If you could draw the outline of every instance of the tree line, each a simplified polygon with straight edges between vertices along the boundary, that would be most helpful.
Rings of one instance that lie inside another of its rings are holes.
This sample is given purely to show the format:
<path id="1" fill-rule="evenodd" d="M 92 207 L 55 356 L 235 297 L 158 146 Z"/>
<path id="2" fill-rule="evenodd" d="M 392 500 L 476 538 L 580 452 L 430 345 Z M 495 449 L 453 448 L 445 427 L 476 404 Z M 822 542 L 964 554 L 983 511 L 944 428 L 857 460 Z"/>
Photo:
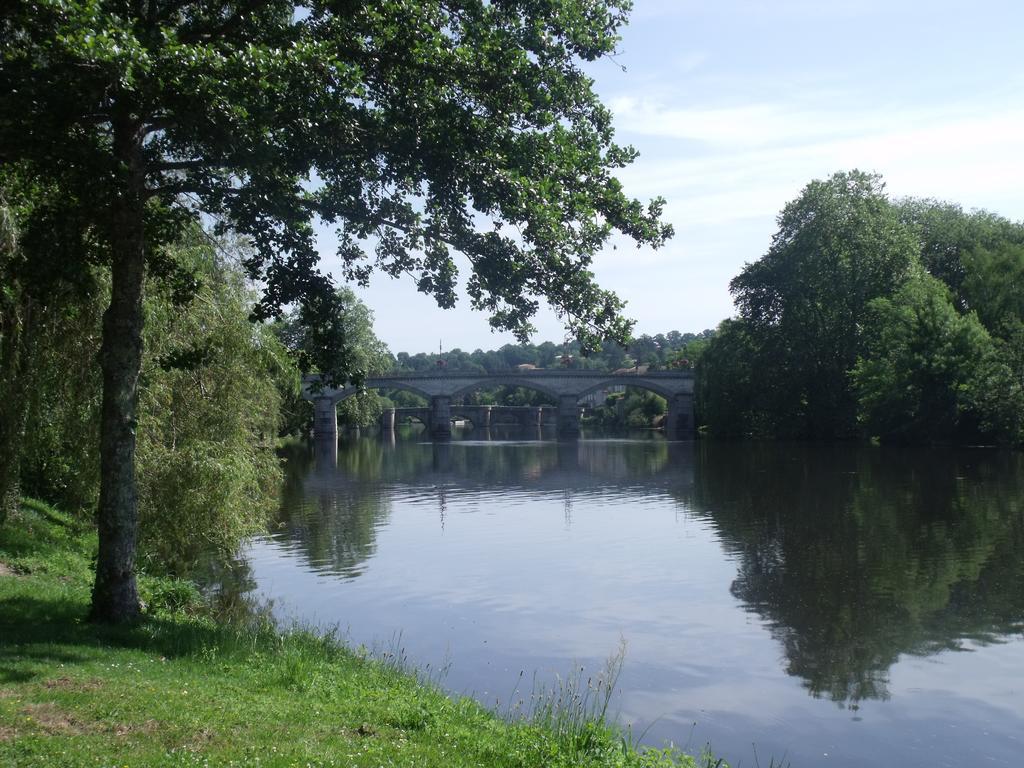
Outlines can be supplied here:
<path id="1" fill-rule="evenodd" d="M 880 176 L 853 170 L 812 182 L 778 215 L 778 229 L 765 256 L 747 266 L 729 283 L 739 314 L 721 324 L 698 363 L 700 418 L 713 435 L 824 439 L 844 439 L 865 435 L 895 442 L 1024 443 L 1024 225 L 985 211 L 968 212 L 954 204 L 928 199 L 890 199 Z"/>
<path id="2" fill-rule="evenodd" d="M 714 332 L 710 329 L 699 333 L 673 331 L 653 335 L 643 334 L 633 338 L 627 344 L 608 342 L 595 349 L 585 350 L 576 341 L 510 344 L 491 350 L 476 349 L 470 353 L 457 348 L 444 352 L 433 353 L 423 352 L 415 353 L 399 352 L 395 357 L 391 370 L 398 372 L 425 372 L 443 370 L 495 373 L 513 370 L 525 365 L 548 369 L 557 368 L 609 371 L 645 366 L 649 370 L 670 370 L 691 368 Z"/>

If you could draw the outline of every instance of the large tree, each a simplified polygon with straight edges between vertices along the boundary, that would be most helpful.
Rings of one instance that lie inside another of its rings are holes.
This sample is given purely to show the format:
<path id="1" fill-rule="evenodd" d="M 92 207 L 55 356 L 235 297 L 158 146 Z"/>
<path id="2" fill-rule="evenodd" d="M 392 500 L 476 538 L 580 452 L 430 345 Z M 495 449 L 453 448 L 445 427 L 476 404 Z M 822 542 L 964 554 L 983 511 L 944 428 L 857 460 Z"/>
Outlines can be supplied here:
<path id="1" fill-rule="evenodd" d="M 905 281 L 916 258 L 917 245 L 911 231 L 902 224 L 884 192 L 884 183 L 878 176 L 853 170 L 812 182 L 778 215 L 779 228 L 765 257 L 746 266 L 730 284 L 741 319 L 758 354 L 753 379 L 770 379 L 756 386 L 770 390 L 766 429 L 776 434 L 827 439 L 852 435 L 856 429 L 856 403 L 848 375 L 864 346 L 864 321 L 870 300 L 890 294 Z"/>
<path id="2" fill-rule="evenodd" d="M 137 389 L 142 351 L 142 292 L 146 268 L 174 272 L 159 256 L 187 220 L 206 216 L 251 238 L 255 250 L 245 267 L 265 288 L 254 317 L 269 318 L 291 301 L 310 307 L 313 324 L 332 322 L 334 286 L 317 268 L 316 221 L 337 226 L 340 258 L 347 277 L 364 283 L 375 268 L 395 277 L 407 273 L 444 308 L 454 304 L 458 270 L 452 251 L 468 258 L 467 290 L 473 305 L 490 312 L 492 325 L 525 335 L 542 296 L 586 343 L 628 334 L 618 298 L 596 287 L 587 266 L 614 229 L 655 246 L 671 233 L 660 218 L 661 201 L 645 205 L 626 196 L 612 172 L 633 160 L 634 151 L 614 144 L 610 117 L 580 65 L 613 53 L 629 0 L 337 0 L 333 2 L 128 0 L 14 0 L 0 13 L 0 162 L 59 187 L 98 245 L 77 258 L 107 262 L 111 271 L 111 301 L 104 319 L 102 351 L 101 488 L 97 517 L 100 543 L 91 615 L 98 620 L 130 620 L 140 611 L 134 575 L 137 495 L 134 464 Z"/>

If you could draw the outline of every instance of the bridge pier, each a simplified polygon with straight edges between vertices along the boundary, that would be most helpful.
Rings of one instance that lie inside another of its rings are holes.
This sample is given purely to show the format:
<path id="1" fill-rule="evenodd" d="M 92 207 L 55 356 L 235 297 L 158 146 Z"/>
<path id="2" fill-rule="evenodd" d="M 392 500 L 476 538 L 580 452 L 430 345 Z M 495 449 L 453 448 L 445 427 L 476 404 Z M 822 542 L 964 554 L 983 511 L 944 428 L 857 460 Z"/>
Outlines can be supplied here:
<path id="1" fill-rule="evenodd" d="M 542 426 L 557 426 L 557 416 L 558 410 L 557 406 L 541 406 L 541 422 Z"/>
<path id="2" fill-rule="evenodd" d="M 492 406 L 479 406 L 479 422 L 474 422 L 474 427 L 480 430 L 489 430 L 491 424 L 492 410 Z"/>
<path id="3" fill-rule="evenodd" d="M 382 433 L 383 434 L 393 433 L 396 422 L 396 412 L 394 408 L 382 410 L 380 418 L 380 425 Z"/>
<path id="4" fill-rule="evenodd" d="M 695 421 L 693 397 L 693 393 L 680 393 L 669 399 L 665 425 L 666 436 L 672 439 L 682 439 L 694 437 L 695 432 Z"/>
<path id="5" fill-rule="evenodd" d="M 336 404 L 332 397 L 319 397 L 314 400 L 314 438 L 317 443 L 333 443 L 336 447 L 338 439 Z"/>
<path id="6" fill-rule="evenodd" d="M 540 427 L 542 426 L 543 411 L 541 407 L 531 406 L 525 413 L 523 425 L 529 428 Z"/>
<path id="7" fill-rule="evenodd" d="M 451 438 L 451 397 L 447 396 L 435 396 L 431 398 L 430 407 L 429 427 L 431 436 L 435 438 Z"/>
<path id="8" fill-rule="evenodd" d="M 320 474 L 327 473 L 337 467 L 338 459 L 338 440 L 322 439 L 314 439 L 314 464 L 316 472 Z"/>
<path id="9" fill-rule="evenodd" d="M 580 433 L 578 399 L 576 395 L 560 395 L 557 414 L 557 434 L 561 437 L 577 437 Z"/>

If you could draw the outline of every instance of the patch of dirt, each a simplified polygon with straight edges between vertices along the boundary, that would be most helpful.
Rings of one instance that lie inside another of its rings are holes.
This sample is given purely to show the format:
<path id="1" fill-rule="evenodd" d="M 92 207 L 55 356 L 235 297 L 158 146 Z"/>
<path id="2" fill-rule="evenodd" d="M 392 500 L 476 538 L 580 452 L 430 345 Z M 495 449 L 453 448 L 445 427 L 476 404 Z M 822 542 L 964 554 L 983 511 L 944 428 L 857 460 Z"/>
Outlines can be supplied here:
<path id="1" fill-rule="evenodd" d="M 117 724 L 108 730 L 120 737 L 124 737 L 136 734 L 143 734 L 148 735 L 156 733 L 160 730 L 160 725 L 156 720 L 150 719 L 140 724 Z"/>
<path id="2" fill-rule="evenodd" d="M 13 741 L 17 733 L 15 729 L 4 726 L 0 726 L 0 743 L 6 742 Z"/>
<path id="3" fill-rule="evenodd" d="M 92 691 L 97 690 L 102 687 L 103 683 L 101 680 L 95 679 L 84 681 L 77 681 L 63 675 L 62 677 L 45 681 L 43 684 L 45 688 L 52 690 L 57 689 L 62 690 L 85 691 Z"/>
<path id="4" fill-rule="evenodd" d="M 9 689 L 0 688 L 0 699 L 4 699 L 13 698 L 16 696 L 16 691 Z"/>
<path id="5" fill-rule="evenodd" d="M 82 735 L 92 730 L 90 724 L 61 709 L 52 703 L 44 703 L 40 704 L 30 704 L 22 709 L 21 713 L 31 719 L 32 723 L 40 728 L 45 732 L 52 735 Z"/>
<path id="6" fill-rule="evenodd" d="M 4 562 L 0 561 L 0 576 L 16 576 L 19 574 Z"/>
<path id="7" fill-rule="evenodd" d="M 204 728 L 192 734 L 187 743 L 186 747 L 193 750 L 199 750 L 208 745 L 214 738 L 214 731 Z"/>

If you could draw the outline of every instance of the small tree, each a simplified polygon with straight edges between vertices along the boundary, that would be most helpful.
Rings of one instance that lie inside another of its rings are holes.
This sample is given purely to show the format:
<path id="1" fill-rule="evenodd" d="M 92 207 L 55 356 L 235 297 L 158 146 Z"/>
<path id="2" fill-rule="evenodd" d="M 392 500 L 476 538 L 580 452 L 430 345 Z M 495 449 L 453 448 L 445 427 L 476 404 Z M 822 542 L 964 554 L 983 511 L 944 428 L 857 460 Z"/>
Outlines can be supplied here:
<path id="1" fill-rule="evenodd" d="M 384 374 L 394 367 L 394 359 L 386 345 L 376 337 L 373 327 L 373 313 L 348 287 L 342 287 L 334 294 L 338 309 L 335 315 L 335 323 L 326 334 L 309 334 L 300 309 L 289 312 L 274 327 L 276 335 L 295 356 L 302 368 L 308 368 L 313 360 L 323 359 L 325 342 L 335 341 L 335 353 L 342 358 L 329 365 L 329 369 L 345 369 L 363 376 Z M 379 418 L 383 406 L 379 395 L 374 392 L 361 392 L 341 402 L 338 417 L 351 426 L 367 426 Z M 313 414 L 309 402 L 301 399 L 301 393 L 289 394 L 288 409 L 296 416 L 303 413 L 310 424 Z M 293 432 L 302 432 L 305 425 L 293 423 L 288 425 Z M 336 346 L 338 341 L 343 342 L 343 347 Z"/>
<path id="2" fill-rule="evenodd" d="M 160 250 L 186 222 L 204 214 L 251 238 L 255 251 L 245 266 L 266 287 L 254 317 L 270 318 L 287 302 L 301 302 L 312 327 L 331 325 L 337 309 L 332 283 L 318 270 L 314 222 L 337 225 L 340 257 L 347 277 L 365 283 L 373 270 L 413 275 L 420 290 L 434 295 L 442 308 L 454 305 L 458 270 L 452 251 L 463 253 L 471 264 L 466 286 L 473 306 L 491 313 L 491 324 L 525 337 L 542 296 L 585 343 L 628 335 L 619 299 L 596 286 L 588 269 L 592 257 L 616 228 L 641 243 L 660 244 L 671 230 L 659 221 L 661 201 L 646 206 L 627 197 L 612 173 L 632 161 L 635 151 L 614 145 L 610 118 L 578 64 L 612 54 L 629 0 L 491 0 L 195 2 L 96 0 L 41 0 L 6 4 L 0 15 L 0 161 L 61 187 L 97 246 L 77 258 L 108 263 L 111 271 L 111 302 L 104 318 L 102 351 L 101 484 L 98 510 L 99 550 L 91 616 L 96 620 L 127 621 L 140 611 L 134 575 L 137 497 L 134 465 L 136 408 L 143 333 L 142 293 L 146 269 L 162 268 Z M 345 366 L 323 372 L 345 378 Z"/>

